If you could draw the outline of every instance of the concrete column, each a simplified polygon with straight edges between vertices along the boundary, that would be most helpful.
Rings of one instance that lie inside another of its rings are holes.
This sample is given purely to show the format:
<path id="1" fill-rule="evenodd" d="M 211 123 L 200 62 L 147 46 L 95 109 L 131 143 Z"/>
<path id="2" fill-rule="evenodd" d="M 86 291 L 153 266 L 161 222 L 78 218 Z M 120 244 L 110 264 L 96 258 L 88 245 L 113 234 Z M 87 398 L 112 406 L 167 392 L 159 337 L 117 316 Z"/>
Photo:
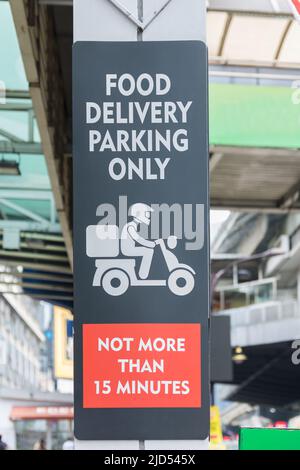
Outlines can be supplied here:
<path id="1" fill-rule="evenodd" d="M 79 41 L 161 41 L 184 40 L 201 40 L 205 42 L 206 34 L 206 0 L 74 0 L 74 42 Z M 171 450 L 186 450 L 205 449 L 209 446 L 207 441 L 91 441 L 76 441 L 76 449 L 135 450 L 139 449 L 152 450 L 158 449 Z"/>

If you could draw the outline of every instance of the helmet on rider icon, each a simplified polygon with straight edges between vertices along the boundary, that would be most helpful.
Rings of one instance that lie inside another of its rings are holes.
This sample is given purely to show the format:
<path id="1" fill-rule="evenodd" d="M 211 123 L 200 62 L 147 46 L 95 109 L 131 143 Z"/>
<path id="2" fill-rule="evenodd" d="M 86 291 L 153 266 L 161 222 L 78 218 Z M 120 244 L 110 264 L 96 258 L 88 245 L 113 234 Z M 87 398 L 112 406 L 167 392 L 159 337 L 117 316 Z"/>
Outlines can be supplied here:
<path id="1" fill-rule="evenodd" d="M 153 213 L 153 209 L 149 205 L 142 203 L 136 203 L 130 207 L 129 214 L 135 219 L 141 223 L 148 225 L 150 224 L 151 214 L 152 211 Z"/>

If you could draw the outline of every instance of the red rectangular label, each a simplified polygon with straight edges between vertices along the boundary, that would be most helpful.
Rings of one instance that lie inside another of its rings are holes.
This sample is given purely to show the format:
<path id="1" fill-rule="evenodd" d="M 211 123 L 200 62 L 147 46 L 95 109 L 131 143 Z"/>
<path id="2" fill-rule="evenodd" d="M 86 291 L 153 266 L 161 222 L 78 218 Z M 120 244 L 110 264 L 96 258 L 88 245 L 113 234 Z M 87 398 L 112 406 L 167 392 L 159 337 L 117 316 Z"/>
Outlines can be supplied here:
<path id="1" fill-rule="evenodd" d="M 84 324 L 83 329 L 83 408 L 201 408 L 201 328 L 200 324 Z"/>
<path id="2" fill-rule="evenodd" d="M 292 0 L 292 2 L 294 6 L 298 13 L 299 15 L 300 13 L 300 0 Z"/>

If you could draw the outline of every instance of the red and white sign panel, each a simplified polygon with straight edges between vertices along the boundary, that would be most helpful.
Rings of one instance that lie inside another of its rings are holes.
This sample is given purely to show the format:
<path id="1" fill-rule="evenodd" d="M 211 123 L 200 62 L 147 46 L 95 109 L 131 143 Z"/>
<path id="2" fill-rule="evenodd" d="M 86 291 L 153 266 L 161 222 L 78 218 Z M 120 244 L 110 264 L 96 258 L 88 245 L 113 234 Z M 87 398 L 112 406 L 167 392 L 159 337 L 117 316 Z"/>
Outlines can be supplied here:
<path id="1" fill-rule="evenodd" d="M 12 421 L 27 420 L 73 420 L 74 414 L 73 407 L 67 406 L 68 407 L 61 406 L 57 407 L 45 406 L 41 406 L 37 407 L 13 407 L 11 413 L 10 418 Z"/>
<path id="2" fill-rule="evenodd" d="M 201 408 L 201 383 L 200 324 L 84 324 L 83 329 L 83 364 L 84 386 L 83 402 L 84 408 Z"/>
<path id="3" fill-rule="evenodd" d="M 299 21 L 300 21 L 300 0 L 289 0 L 293 10 L 295 18 Z"/>

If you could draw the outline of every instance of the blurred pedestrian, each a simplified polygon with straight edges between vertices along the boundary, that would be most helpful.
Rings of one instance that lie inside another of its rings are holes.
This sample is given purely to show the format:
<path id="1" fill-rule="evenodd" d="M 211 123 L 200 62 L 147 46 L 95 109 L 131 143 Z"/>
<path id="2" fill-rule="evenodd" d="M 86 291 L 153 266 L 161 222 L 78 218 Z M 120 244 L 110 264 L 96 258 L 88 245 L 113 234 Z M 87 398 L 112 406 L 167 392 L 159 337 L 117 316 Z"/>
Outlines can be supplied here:
<path id="1" fill-rule="evenodd" d="M 38 440 L 34 445 L 33 450 L 47 450 L 45 440 L 42 438 Z"/>
<path id="2" fill-rule="evenodd" d="M 68 437 L 68 439 L 63 443 L 62 450 L 74 450 L 74 441 L 72 437 Z"/>
<path id="3" fill-rule="evenodd" d="M 2 435 L 0 435 L 0 450 L 7 450 L 8 448 L 7 444 L 2 440 Z"/>

